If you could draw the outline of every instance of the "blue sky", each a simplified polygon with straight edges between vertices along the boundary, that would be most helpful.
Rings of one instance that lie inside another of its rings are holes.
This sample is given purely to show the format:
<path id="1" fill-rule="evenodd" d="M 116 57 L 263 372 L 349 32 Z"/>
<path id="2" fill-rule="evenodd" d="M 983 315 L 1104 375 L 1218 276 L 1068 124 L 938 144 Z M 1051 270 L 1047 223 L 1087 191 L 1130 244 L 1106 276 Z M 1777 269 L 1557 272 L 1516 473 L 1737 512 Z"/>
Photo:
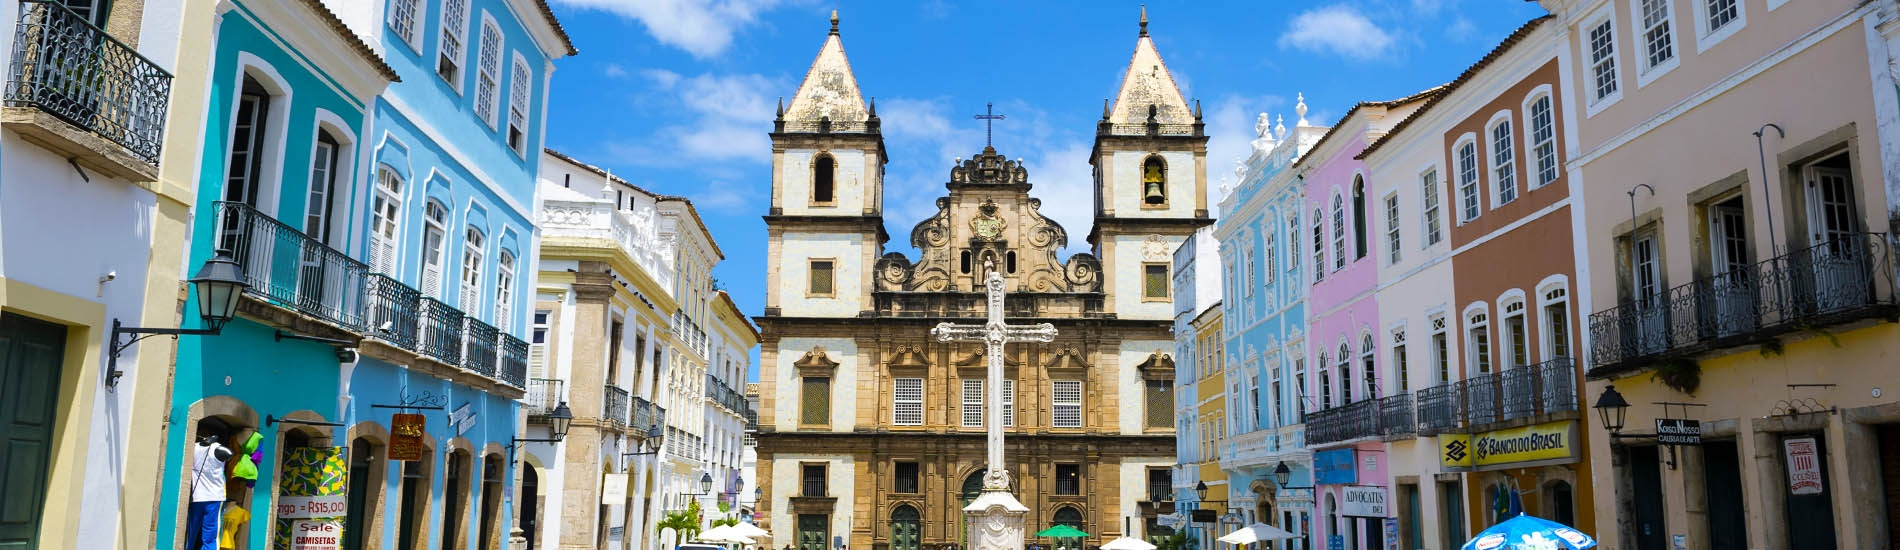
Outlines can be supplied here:
<path id="1" fill-rule="evenodd" d="M 954 158 L 971 156 L 983 147 L 983 124 L 972 118 L 990 101 L 1008 118 L 995 126 L 998 152 L 1027 162 L 1034 195 L 1044 199 L 1044 211 L 1066 227 L 1078 251 L 1090 229 L 1088 152 L 1104 101 L 1113 96 L 1136 42 L 1138 2 L 1025 2 L 697 0 L 553 0 L 553 8 L 582 54 L 559 62 L 551 90 L 547 144 L 656 192 L 686 196 L 693 201 L 728 257 L 714 273 L 749 316 L 763 311 L 766 235 L 761 217 L 770 205 L 770 124 L 779 98 L 792 96 L 826 36 L 830 10 L 840 11 L 843 44 L 863 92 L 876 100 L 888 149 L 885 215 L 891 250 L 906 251 L 909 228 L 932 212 Z M 1209 135 L 1210 194 L 1245 151 L 1257 113 L 1268 112 L 1294 125 L 1294 96 L 1303 93 L 1314 124 L 1330 124 L 1358 101 L 1394 99 L 1450 80 L 1525 21 L 1545 13 L 1536 3 L 1513 0 L 1257 0 L 1242 2 L 1149 2 L 1150 34 L 1187 98 L 1202 102 Z"/>

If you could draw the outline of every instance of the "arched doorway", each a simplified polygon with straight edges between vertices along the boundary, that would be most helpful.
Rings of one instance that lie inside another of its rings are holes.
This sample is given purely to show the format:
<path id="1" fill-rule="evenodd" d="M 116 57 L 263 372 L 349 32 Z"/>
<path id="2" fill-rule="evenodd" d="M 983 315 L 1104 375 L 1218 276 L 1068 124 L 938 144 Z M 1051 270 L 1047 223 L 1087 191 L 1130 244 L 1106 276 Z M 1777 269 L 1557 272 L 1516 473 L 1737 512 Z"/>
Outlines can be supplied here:
<path id="1" fill-rule="evenodd" d="M 921 550 L 921 515 L 917 509 L 907 504 L 896 507 L 891 514 L 890 533 L 890 550 Z"/>
<path id="2" fill-rule="evenodd" d="M 500 530 L 502 522 L 501 513 L 504 460 L 500 455 L 491 454 L 482 458 L 483 467 L 480 508 L 480 522 L 477 527 L 478 535 L 478 543 L 475 550 L 490 550 L 501 535 Z"/>
<path id="3" fill-rule="evenodd" d="M 521 471 L 522 480 L 520 489 L 517 497 L 520 507 L 519 525 L 527 539 L 526 550 L 535 550 L 538 539 L 538 526 L 540 515 L 539 483 L 537 469 L 533 467 L 523 467 Z"/>
<path id="4" fill-rule="evenodd" d="M 1066 525 L 1085 532 L 1088 530 L 1083 527 L 1083 514 L 1074 507 L 1064 506 L 1057 509 L 1052 518 L 1052 525 Z M 1082 538 L 1057 538 L 1055 545 L 1056 550 L 1082 550 Z"/>
<path id="5" fill-rule="evenodd" d="M 366 547 L 365 542 L 380 536 L 380 530 L 371 534 L 372 527 L 382 515 L 382 506 L 386 475 L 386 461 L 377 459 L 383 452 L 383 446 L 368 437 L 357 437 L 349 443 L 349 468 L 347 500 L 347 513 L 344 546 L 345 550 L 360 550 Z"/>
<path id="6" fill-rule="evenodd" d="M 1575 517 L 1573 491 L 1572 485 L 1567 480 L 1556 480 L 1544 484 L 1545 505 L 1543 510 L 1548 514 L 1547 519 L 1569 526 L 1575 526 Z"/>

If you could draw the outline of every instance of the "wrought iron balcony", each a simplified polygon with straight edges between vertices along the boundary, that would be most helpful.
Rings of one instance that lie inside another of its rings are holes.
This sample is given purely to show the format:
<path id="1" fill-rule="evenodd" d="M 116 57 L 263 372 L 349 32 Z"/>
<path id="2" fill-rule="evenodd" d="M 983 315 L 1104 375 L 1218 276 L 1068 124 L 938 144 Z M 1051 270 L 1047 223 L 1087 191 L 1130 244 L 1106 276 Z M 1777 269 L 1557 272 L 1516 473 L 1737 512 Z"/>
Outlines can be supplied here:
<path id="1" fill-rule="evenodd" d="M 632 398 L 632 419 L 630 426 L 635 435 L 648 438 L 659 437 L 663 431 L 662 418 L 655 413 L 661 411 L 648 400 L 636 396 Z"/>
<path id="2" fill-rule="evenodd" d="M 362 333 L 364 326 L 364 293 L 367 275 L 366 265 L 243 203 L 217 202 L 219 248 L 228 251 L 243 268 L 248 284 L 245 293 L 267 303 L 330 323 L 349 332 Z"/>
<path id="3" fill-rule="evenodd" d="M 399 348 L 414 349 L 417 343 L 419 328 L 419 309 L 421 296 L 419 292 L 386 275 L 380 273 L 368 275 L 366 292 L 369 306 L 367 314 L 369 335 L 383 340 Z"/>
<path id="4" fill-rule="evenodd" d="M 527 378 L 527 366 L 528 344 L 520 339 L 508 334 L 500 334 L 500 362 L 497 369 L 498 380 L 508 385 L 518 388 L 523 388 Z"/>
<path id="5" fill-rule="evenodd" d="M 1590 316 L 1592 340 L 1590 377 L 1603 378 L 1672 358 L 1685 357 L 1712 350 L 1765 342 L 1785 333 L 1879 317 L 1893 318 L 1900 310 L 1895 291 L 1896 261 L 1889 235 L 1877 233 L 1849 234 L 1741 269 L 1700 279 L 1670 289 L 1658 296 L 1629 301 Z"/>
<path id="6" fill-rule="evenodd" d="M 737 414 L 744 415 L 750 410 L 749 405 L 744 396 L 728 386 L 711 374 L 706 374 L 706 398 Z"/>
<path id="7" fill-rule="evenodd" d="M 22 0 L 5 93 L 6 106 L 36 108 L 121 146 L 146 163 L 157 164 L 160 152 L 172 75 L 56 0 Z"/>
<path id="8" fill-rule="evenodd" d="M 1561 357 L 1534 365 L 1519 366 L 1426 388 L 1417 392 L 1417 434 L 1423 436 L 1451 433 L 1484 431 L 1500 424 L 1523 419 L 1535 419 L 1580 411 L 1574 359 Z"/>
<path id="9" fill-rule="evenodd" d="M 1417 409 L 1418 435 L 1427 436 L 1460 431 L 1465 425 L 1464 387 L 1461 382 L 1449 382 L 1422 389 L 1417 392 Z"/>
<path id="10" fill-rule="evenodd" d="M 609 384 L 604 386 L 603 393 L 603 405 L 602 420 L 623 426 L 627 425 L 630 402 L 630 395 L 628 390 Z"/>
<path id="11" fill-rule="evenodd" d="M 1321 445 L 1362 438 L 1378 436 L 1379 402 L 1375 399 L 1367 399 L 1341 406 L 1308 413 L 1304 417 L 1307 443 L 1313 445 Z"/>
<path id="12" fill-rule="evenodd" d="M 497 346 L 498 331 L 494 327 L 469 316 L 464 316 L 465 323 L 463 345 L 463 359 L 462 366 L 469 371 L 491 378 L 496 378 Z"/>
<path id="13" fill-rule="evenodd" d="M 562 391 L 564 387 L 564 380 L 535 378 L 528 380 L 523 401 L 524 413 L 529 421 L 545 421 L 546 418 L 561 401 Z"/>
<path id="14" fill-rule="evenodd" d="M 1417 423 L 1414 418 L 1414 407 L 1412 395 L 1408 393 L 1384 397 L 1377 400 L 1379 410 L 1378 429 L 1379 435 L 1385 438 L 1410 438 L 1417 430 Z"/>
<path id="15" fill-rule="evenodd" d="M 421 324 L 420 337 L 417 352 L 447 364 L 461 364 L 464 313 L 433 298 L 424 297 L 420 300 Z"/>

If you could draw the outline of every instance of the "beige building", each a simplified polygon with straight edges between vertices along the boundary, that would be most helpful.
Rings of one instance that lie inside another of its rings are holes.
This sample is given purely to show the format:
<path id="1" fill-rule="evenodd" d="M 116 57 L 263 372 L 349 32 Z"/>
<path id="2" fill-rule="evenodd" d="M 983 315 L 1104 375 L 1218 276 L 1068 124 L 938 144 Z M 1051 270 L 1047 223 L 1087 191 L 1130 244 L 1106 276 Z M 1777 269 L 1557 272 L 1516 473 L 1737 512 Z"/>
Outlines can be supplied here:
<path id="1" fill-rule="evenodd" d="M 977 343 L 939 344 L 928 333 L 939 321 L 970 322 L 986 315 L 979 282 L 991 269 L 1002 272 L 1010 296 L 1005 306 L 1011 323 L 1051 322 L 1061 331 L 1053 343 L 1011 345 L 1006 352 L 1007 460 L 1031 533 L 1061 522 L 1086 530 L 1093 545 L 1124 534 L 1140 516 L 1153 480 L 1166 480 L 1174 460 L 1171 251 L 1195 229 L 1209 224 L 1205 201 L 1205 137 L 1198 114 L 1182 97 L 1143 28 L 1122 89 L 1100 121 L 1092 162 L 1097 176 L 1091 252 L 1058 259 L 1069 238 L 1064 228 L 1041 215 L 1026 168 L 989 148 L 952 166 L 937 213 L 917 224 L 908 237 L 920 256 L 885 251 L 881 178 L 886 157 L 874 104 L 866 104 L 848 65 L 834 18 L 833 27 L 804 82 L 774 123 L 767 308 L 759 319 L 762 336 L 757 474 L 767 496 L 758 509 L 770 519 L 772 548 L 827 549 L 840 541 L 852 548 L 914 549 L 963 543 L 962 508 L 980 489 L 984 457 L 983 350 Z"/>
<path id="2" fill-rule="evenodd" d="M 1869 45 L 1878 43 L 1876 11 L 1891 2 L 1754 0 L 1544 0 L 1560 27 L 1565 145 L 1582 300 L 1588 353 L 1586 403 L 1629 405 L 1590 412 L 1590 438 L 1614 443 L 1590 456 L 1589 483 L 1596 493 L 1594 529 L 1606 548 L 1883 548 L 1895 545 L 1894 516 L 1900 509 L 1900 403 L 1881 389 L 1900 372 L 1900 325 L 1896 325 L 1893 246 L 1869 70 Z M 1700 445 L 1657 445 L 1663 419 L 1699 420 Z"/>

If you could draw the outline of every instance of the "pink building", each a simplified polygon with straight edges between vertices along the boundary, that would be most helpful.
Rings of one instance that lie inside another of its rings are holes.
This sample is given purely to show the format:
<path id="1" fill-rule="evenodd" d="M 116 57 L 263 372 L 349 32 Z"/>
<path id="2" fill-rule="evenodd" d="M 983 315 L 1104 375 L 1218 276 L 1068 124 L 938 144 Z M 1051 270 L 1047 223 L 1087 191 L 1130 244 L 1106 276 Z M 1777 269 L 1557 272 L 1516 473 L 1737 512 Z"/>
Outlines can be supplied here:
<path id="1" fill-rule="evenodd" d="M 1409 393 L 1383 398 L 1379 390 L 1386 366 L 1378 357 L 1375 334 L 1380 326 L 1375 294 L 1378 284 L 1378 256 L 1371 250 L 1367 171 L 1358 156 L 1374 136 L 1384 134 L 1441 90 L 1437 88 L 1388 102 L 1357 103 L 1293 168 L 1305 186 L 1304 218 L 1306 234 L 1300 248 L 1314 266 L 1308 305 L 1307 364 L 1312 367 L 1305 399 L 1306 446 L 1314 453 L 1319 520 L 1316 532 L 1329 548 L 1334 535 L 1343 539 L 1345 548 L 1384 548 L 1386 520 L 1396 516 L 1390 506 L 1385 446 L 1381 436 L 1382 418 L 1388 409 L 1405 417 L 1392 425 L 1411 424 Z M 1296 109 L 1304 127 L 1304 101 Z"/>

